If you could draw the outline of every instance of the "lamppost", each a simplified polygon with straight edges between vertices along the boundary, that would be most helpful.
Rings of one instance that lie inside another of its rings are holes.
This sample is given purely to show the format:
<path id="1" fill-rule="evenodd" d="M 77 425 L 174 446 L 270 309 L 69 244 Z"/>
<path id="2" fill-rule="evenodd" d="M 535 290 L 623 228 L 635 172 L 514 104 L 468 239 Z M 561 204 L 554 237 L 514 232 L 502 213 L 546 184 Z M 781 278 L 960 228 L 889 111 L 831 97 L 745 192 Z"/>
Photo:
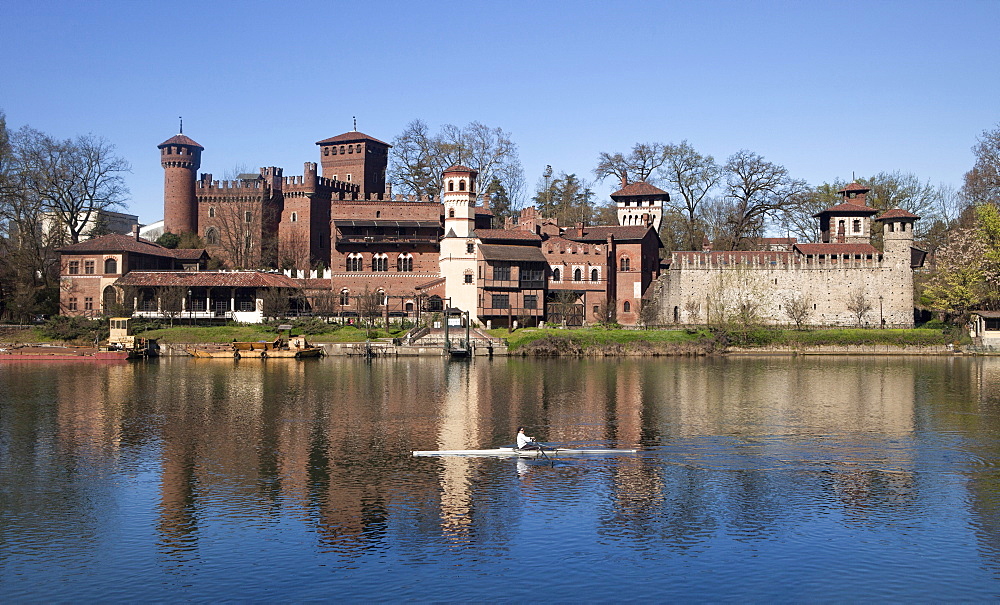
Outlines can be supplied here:
<path id="1" fill-rule="evenodd" d="M 193 317 L 192 312 L 193 314 L 192 303 L 192 292 L 189 288 L 187 292 L 188 298 L 188 307 L 189 321 L 189 325 L 193 325 Z"/>
<path id="2" fill-rule="evenodd" d="M 883 315 L 883 295 L 879 295 L 880 315 L 880 329 L 885 329 L 885 321 Z"/>

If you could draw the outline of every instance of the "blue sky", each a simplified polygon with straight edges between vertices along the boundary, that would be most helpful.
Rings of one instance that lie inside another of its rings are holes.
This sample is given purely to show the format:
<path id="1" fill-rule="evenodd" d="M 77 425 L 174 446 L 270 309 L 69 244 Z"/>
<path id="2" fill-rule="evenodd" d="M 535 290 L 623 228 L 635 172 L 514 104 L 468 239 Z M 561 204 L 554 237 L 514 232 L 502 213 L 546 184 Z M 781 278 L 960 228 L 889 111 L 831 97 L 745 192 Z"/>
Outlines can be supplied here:
<path id="1" fill-rule="evenodd" d="M 90 132 L 108 138 L 132 164 L 130 210 L 147 223 L 162 217 L 162 175 L 156 145 L 177 132 L 177 116 L 184 116 L 184 132 L 204 146 L 202 171 L 221 175 L 237 166 L 283 166 L 286 175 L 301 174 L 303 161 L 318 161 L 316 141 L 351 130 L 354 115 L 361 131 L 388 142 L 417 117 L 432 127 L 477 121 L 511 131 L 532 189 L 546 165 L 590 178 L 600 151 L 626 151 L 636 142 L 688 142 L 720 161 L 741 148 L 753 150 L 812 184 L 894 170 L 914 173 L 932 183 L 958 185 L 974 161 L 970 148 L 981 131 L 1000 125 L 1000 1 L 934 2 L 430 2 L 58 2 L 6 0 L 0 27 L 0 50 L 4 59 L 0 104 L 12 129 L 27 125 L 62 138 Z M 610 181 L 595 187 L 602 198 L 615 188 Z"/>

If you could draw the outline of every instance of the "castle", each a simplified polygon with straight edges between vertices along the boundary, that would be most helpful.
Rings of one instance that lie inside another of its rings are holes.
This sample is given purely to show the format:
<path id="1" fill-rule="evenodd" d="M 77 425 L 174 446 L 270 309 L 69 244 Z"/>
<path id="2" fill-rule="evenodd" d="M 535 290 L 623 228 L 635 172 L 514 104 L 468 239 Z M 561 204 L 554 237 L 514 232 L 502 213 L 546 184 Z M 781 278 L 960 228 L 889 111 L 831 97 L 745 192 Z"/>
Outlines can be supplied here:
<path id="1" fill-rule="evenodd" d="M 364 297 L 374 295 L 384 317 L 412 317 L 423 311 L 463 312 L 477 325 L 498 326 L 550 324 L 581 325 L 604 322 L 688 325 L 749 321 L 772 324 L 913 326 L 913 269 L 923 265 L 923 252 L 912 247 L 915 215 L 899 209 L 878 214 L 866 204 L 867 189 L 853 182 L 842 191 L 843 202 L 816 215 L 822 229 L 821 243 L 798 243 L 788 238 L 770 238 L 760 251 L 723 252 L 705 251 L 672 252 L 667 260 L 659 257 L 663 246 L 657 233 L 669 194 L 646 182 L 626 183 L 611 196 L 617 205 L 618 226 L 561 226 L 530 207 L 502 226 L 495 225 L 488 198 L 479 191 L 476 170 L 457 164 L 443 171 L 439 199 L 393 196 L 386 186 L 389 144 L 354 130 L 319 142 L 320 163 L 306 162 L 302 176 L 284 176 L 281 168 L 272 166 L 222 182 L 199 172 L 204 147 L 182 133 L 158 144 L 164 175 L 164 231 L 197 234 L 206 242 L 207 254 L 244 274 L 260 268 L 281 269 L 285 274 L 252 278 L 205 271 L 207 256 L 198 251 L 169 251 L 139 238 L 98 239 L 63 249 L 63 313 L 100 314 L 116 301 L 123 302 L 125 285 L 136 293 L 130 302 L 136 311 L 163 312 L 165 288 L 187 288 L 181 309 L 245 321 L 262 317 L 261 288 L 297 289 L 305 294 L 305 308 L 342 317 L 359 316 Z M 883 251 L 871 245 L 872 220 L 882 226 Z M 201 272 L 201 277 L 165 277 L 163 271 Z M 147 265 L 159 272 L 124 275 Z"/>

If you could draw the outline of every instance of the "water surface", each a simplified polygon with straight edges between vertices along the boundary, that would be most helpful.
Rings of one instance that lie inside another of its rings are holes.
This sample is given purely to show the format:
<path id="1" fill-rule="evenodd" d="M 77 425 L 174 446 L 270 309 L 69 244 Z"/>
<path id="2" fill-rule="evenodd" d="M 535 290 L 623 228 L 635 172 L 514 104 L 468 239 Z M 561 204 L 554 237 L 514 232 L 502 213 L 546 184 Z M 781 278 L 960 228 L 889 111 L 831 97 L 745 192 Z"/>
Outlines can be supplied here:
<path id="1" fill-rule="evenodd" d="M 446 362 L 439 358 L 244 362 L 174 358 L 120 365 L 9 363 L 0 366 L 0 586 L 7 601 L 216 601 L 220 600 L 613 601 L 994 600 L 1000 597 L 1000 447 L 1000 359 L 839 357 L 825 358 L 726 358 Z M 411 450 L 488 448 L 511 443 L 518 424 L 543 440 L 574 446 L 639 448 L 639 454 L 556 460 L 412 458 Z"/>

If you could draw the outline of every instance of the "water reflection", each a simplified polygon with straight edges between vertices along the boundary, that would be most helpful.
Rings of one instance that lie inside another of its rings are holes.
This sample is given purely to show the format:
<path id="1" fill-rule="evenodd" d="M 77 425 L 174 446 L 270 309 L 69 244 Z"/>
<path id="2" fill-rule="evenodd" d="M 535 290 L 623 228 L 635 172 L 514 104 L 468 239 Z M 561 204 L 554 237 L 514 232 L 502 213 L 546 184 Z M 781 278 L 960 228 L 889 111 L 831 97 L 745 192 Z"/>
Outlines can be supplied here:
<path id="1" fill-rule="evenodd" d="M 0 367 L 0 501 L 0 571 L 27 574 L 38 560 L 57 552 L 78 567 L 93 567 L 126 521 L 137 551 L 152 545 L 158 553 L 153 568 L 172 573 L 206 573 L 206 560 L 230 568 L 249 555 L 225 551 L 284 543 L 299 562 L 330 555 L 347 566 L 385 556 L 401 566 L 456 557 L 485 574 L 527 540 L 546 540 L 583 552 L 618 552 L 624 572 L 641 557 L 703 558 L 706 553 L 756 553 L 793 568 L 801 554 L 825 543 L 828 557 L 854 558 L 875 569 L 885 550 L 858 545 L 860 540 L 909 547 L 915 535 L 962 544 L 967 530 L 978 553 L 977 564 L 994 576 L 1000 569 L 1000 475 L 997 471 L 1000 412 L 1000 359 L 774 358 L 739 359 L 480 361 L 460 364 L 431 359 L 359 361 L 342 359 L 260 364 L 180 359 L 96 367 L 16 365 Z M 522 423 L 543 440 L 579 446 L 639 447 L 639 455 L 551 462 L 543 461 L 410 457 L 413 449 L 477 449 L 510 443 Z"/>

